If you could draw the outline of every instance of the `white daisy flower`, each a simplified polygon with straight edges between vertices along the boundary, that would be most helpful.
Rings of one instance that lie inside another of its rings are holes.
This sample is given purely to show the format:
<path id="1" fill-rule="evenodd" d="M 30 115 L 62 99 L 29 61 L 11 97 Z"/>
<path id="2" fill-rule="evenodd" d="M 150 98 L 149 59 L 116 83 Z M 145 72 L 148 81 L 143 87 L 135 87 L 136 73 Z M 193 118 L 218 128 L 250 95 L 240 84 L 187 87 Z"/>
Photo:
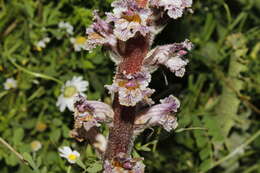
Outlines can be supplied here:
<path id="1" fill-rule="evenodd" d="M 50 42 L 50 38 L 48 37 L 46 37 L 44 38 L 38 42 L 36 44 L 36 50 L 40 52 L 41 51 L 46 47 L 46 44 Z"/>
<path id="2" fill-rule="evenodd" d="M 35 140 L 30 143 L 30 144 L 32 151 L 36 152 L 37 151 L 42 148 L 42 146 L 41 142 L 40 142 L 36 140 Z"/>
<path id="3" fill-rule="evenodd" d="M 58 27 L 61 29 L 65 29 L 66 31 L 69 35 L 73 35 L 73 29 L 74 29 L 72 25 L 71 24 L 67 22 L 61 21 L 60 23 L 59 21 Z"/>
<path id="4" fill-rule="evenodd" d="M 75 76 L 71 79 L 73 80 L 66 81 L 65 85 L 61 88 L 62 93 L 58 98 L 58 100 L 56 104 L 60 109 L 61 112 L 63 112 L 67 106 L 69 110 L 72 111 L 74 110 L 74 106 L 73 106 L 75 95 L 76 97 L 79 93 L 80 94 L 84 95 L 83 92 L 86 91 L 89 84 L 89 82 L 88 81 L 84 81 L 81 76 L 79 77 L 75 77 Z"/>
<path id="5" fill-rule="evenodd" d="M 12 89 L 17 88 L 17 81 L 16 80 L 12 78 L 8 78 L 5 82 L 4 85 L 4 89 L 6 90 L 8 90 Z"/>
<path id="6" fill-rule="evenodd" d="M 74 50 L 77 51 L 81 51 L 81 49 L 85 50 L 87 45 L 87 39 L 85 37 L 79 36 L 75 38 L 71 38 L 70 40 L 74 47 Z"/>
<path id="7" fill-rule="evenodd" d="M 66 158 L 70 164 L 71 162 L 72 164 L 76 162 L 76 161 L 80 156 L 79 152 L 75 151 L 77 150 L 72 151 L 72 149 L 70 147 L 66 146 L 62 147 L 61 147 L 58 149 L 60 153 L 59 154 L 60 156 Z"/>

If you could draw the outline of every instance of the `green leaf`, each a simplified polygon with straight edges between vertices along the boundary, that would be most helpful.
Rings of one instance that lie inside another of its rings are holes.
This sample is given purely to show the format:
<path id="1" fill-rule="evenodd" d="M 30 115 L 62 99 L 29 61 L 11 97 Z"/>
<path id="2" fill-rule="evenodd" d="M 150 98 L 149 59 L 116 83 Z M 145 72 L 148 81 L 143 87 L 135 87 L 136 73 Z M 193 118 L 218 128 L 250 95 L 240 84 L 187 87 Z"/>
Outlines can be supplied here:
<path id="1" fill-rule="evenodd" d="M 35 172 L 40 173 L 39 169 L 38 168 L 38 167 L 34 161 L 32 157 L 29 153 L 23 153 L 23 156 L 24 158 L 30 165 L 34 170 Z"/>
<path id="2" fill-rule="evenodd" d="M 93 63 L 87 60 L 83 61 L 82 67 L 86 69 L 94 69 L 95 67 Z"/>
<path id="3" fill-rule="evenodd" d="M 100 162 L 96 162 L 92 164 L 86 169 L 88 171 L 86 172 L 93 173 L 97 173 L 101 171 L 102 169 L 102 164 Z"/>
<path id="4" fill-rule="evenodd" d="M 201 150 L 199 154 L 201 159 L 204 160 L 209 157 L 210 157 L 212 150 L 211 152 L 211 148 L 209 145 L 207 146 Z"/>
<path id="5" fill-rule="evenodd" d="M 50 136 L 50 139 L 54 142 L 58 142 L 58 140 L 59 140 L 61 136 L 61 132 L 60 129 L 56 129 L 52 130 L 52 131 L 49 136 Z"/>
<path id="6" fill-rule="evenodd" d="M 22 128 L 18 128 L 14 130 L 13 141 L 15 146 L 16 145 L 17 145 L 22 142 L 22 140 L 24 137 L 24 130 Z"/>
<path id="7" fill-rule="evenodd" d="M 206 159 L 208 160 L 204 160 L 200 165 L 199 168 L 202 172 L 206 172 L 209 168 L 210 170 L 210 168 L 212 164 L 212 163 L 211 159 Z"/>

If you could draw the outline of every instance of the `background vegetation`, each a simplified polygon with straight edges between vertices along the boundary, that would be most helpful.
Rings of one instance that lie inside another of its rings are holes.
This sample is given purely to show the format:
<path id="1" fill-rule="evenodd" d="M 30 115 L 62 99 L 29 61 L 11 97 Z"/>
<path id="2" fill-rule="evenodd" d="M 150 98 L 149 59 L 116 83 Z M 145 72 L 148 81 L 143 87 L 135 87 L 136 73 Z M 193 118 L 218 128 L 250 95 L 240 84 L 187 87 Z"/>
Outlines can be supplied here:
<path id="1" fill-rule="evenodd" d="M 157 38 L 154 45 L 183 41 L 187 37 L 195 44 L 195 48 L 189 58 L 190 62 L 188 66 L 186 75 L 180 79 L 175 77 L 165 69 L 161 69 L 154 74 L 151 88 L 157 88 L 157 94 L 153 98 L 157 100 L 172 93 L 180 98 L 182 104 L 179 115 L 179 126 L 176 132 L 168 133 L 160 129 L 148 130 L 137 140 L 134 153 L 145 157 L 147 172 L 180 173 L 210 172 L 223 173 L 260 173 L 260 112 L 259 108 L 260 96 L 260 60 L 259 56 L 260 48 L 260 0 L 195 0 L 193 7 L 194 15 L 187 14 L 182 18 L 171 22 Z M 81 157 L 87 168 L 87 172 L 98 172 L 100 168 L 100 163 L 90 146 L 86 143 L 78 143 L 67 134 L 73 125 L 73 118 L 71 112 L 67 111 L 61 113 L 56 105 L 62 83 L 74 76 L 82 76 L 91 83 L 87 94 L 89 99 L 101 99 L 109 102 L 109 98 L 102 85 L 111 83 L 113 72 L 113 64 L 100 48 L 90 53 L 85 51 L 75 52 L 69 35 L 58 27 L 59 22 L 63 21 L 71 23 L 74 27 L 73 37 L 84 36 L 85 29 L 91 22 L 93 9 L 99 9 L 101 13 L 110 10 L 109 5 L 113 0 L 57 0 L 53 1 L 41 0 L 0 0 L 0 83 L 3 84 L 7 79 L 12 77 L 17 80 L 17 89 L 5 90 L 3 85 L 0 86 L 0 136 L 6 141 L 30 163 L 31 168 L 20 161 L 14 153 L 8 150 L 1 139 L 0 148 L 0 173 L 24 173 L 37 172 L 42 173 L 83 172 L 83 169 L 72 166 L 58 155 L 58 147 L 67 144 L 81 153 Z M 45 37 L 49 37 L 50 41 L 42 51 L 37 51 L 36 43 Z M 30 143 L 37 139 L 43 146 L 36 152 Z M 106 128 L 103 133 L 108 133 Z"/>

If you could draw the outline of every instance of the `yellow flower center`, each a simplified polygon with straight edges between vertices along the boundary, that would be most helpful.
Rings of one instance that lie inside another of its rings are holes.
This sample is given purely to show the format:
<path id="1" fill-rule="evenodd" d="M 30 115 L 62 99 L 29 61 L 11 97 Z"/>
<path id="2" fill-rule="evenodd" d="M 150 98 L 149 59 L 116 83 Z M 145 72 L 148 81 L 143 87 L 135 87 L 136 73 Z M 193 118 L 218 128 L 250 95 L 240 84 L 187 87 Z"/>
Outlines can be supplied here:
<path id="1" fill-rule="evenodd" d="M 2 65 L 0 65 L 0 71 L 3 71 L 4 69 Z"/>
<path id="2" fill-rule="evenodd" d="M 43 49 L 41 47 L 37 46 L 36 49 L 37 51 L 41 52 Z"/>
<path id="3" fill-rule="evenodd" d="M 121 17 L 125 19 L 129 22 L 132 22 L 141 23 L 141 19 L 139 15 L 137 14 L 135 14 L 130 16 L 126 15 L 124 15 Z"/>
<path id="4" fill-rule="evenodd" d="M 85 43 L 87 39 L 84 37 L 80 36 L 76 38 L 75 43 L 78 44 L 84 44 Z"/>
<path id="5" fill-rule="evenodd" d="M 113 160 L 112 163 L 113 166 L 116 167 L 122 167 L 122 164 L 120 162 Z"/>
<path id="6" fill-rule="evenodd" d="M 92 34 L 88 35 L 88 39 L 102 39 L 103 38 L 100 34 L 96 33 L 90 33 Z"/>
<path id="7" fill-rule="evenodd" d="M 77 158 L 78 157 L 74 154 L 69 154 L 68 157 L 69 160 L 75 161 Z"/>
<path id="8" fill-rule="evenodd" d="M 42 132 L 47 128 L 47 125 L 46 124 L 42 122 L 38 122 L 36 125 L 36 130 Z"/>
<path id="9" fill-rule="evenodd" d="M 89 121 L 93 119 L 94 117 L 92 115 L 88 115 L 85 117 L 84 118 L 85 121 Z"/>
<path id="10" fill-rule="evenodd" d="M 11 88 L 15 88 L 15 85 L 13 83 L 9 82 L 5 84 L 8 86 L 6 87 Z"/>
<path id="11" fill-rule="evenodd" d="M 118 84 L 121 88 L 122 87 L 129 89 L 127 90 L 134 90 L 138 88 L 139 88 L 139 86 L 136 82 L 130 81 L 129 81 L 121 80 L 123 81 L 119 81 Z M 132 83 L 132 84 L 129 83 L 133 82 Z"/>
<path id="12" fill-rule="evenodd" d="M 40 149 L 41 147 L 41 143 L 38 141 L 35 141 L 31 142 L 30 146 L 31 144 L 31 149 L 34 151 L 36 151 Z"/>
<path id="13" fill-rule="evenodd" d="M 72 86 L 67 86 L 69 87 L 65 87 L 64 92 L 64 97 L 69 97 L 67 98 L 71 97 L 77 93 L 77 91 L 76 87 Z"/>

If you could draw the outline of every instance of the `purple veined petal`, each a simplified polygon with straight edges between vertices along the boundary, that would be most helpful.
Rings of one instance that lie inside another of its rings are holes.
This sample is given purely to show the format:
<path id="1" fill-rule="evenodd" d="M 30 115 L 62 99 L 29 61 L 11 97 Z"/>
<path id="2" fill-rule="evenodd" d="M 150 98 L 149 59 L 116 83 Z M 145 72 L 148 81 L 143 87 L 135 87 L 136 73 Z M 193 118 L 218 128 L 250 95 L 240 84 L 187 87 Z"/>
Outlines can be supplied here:
<path id="1" fill-rule="evenodd" d="M 77 129 L 83 127 L 88 131 L 91 128 L 95 126 L 98 127 L 100 126 L 100 123 L 111 123 L 113 119 L 114 113 L 111 107 L 108 105 L 102 102 L 96 101 L 88 101 L 84 96 L 80 95 L 79 95 L 75 98 L 74 103 L 74 111 L 75 109 L 74 116 L 75 122 L 73 127 Z"/>
<path id="2" fill-rule="evenodd" d="M 89 130 L 93 127 L 98 127 L 102 125 L 99 123 L 94 119 L 92 119 L 92 120 L 84 122 L 83 125 L 83 126 L 87 132 Z"/>
<path id="3" fill-rule="evenodd" d="M 136 133 L 139 133 L 148 127 L 157 126 L 157 125 L 162 126 L 165 130 L 170 131 L 178 126 L 177 125 L 177 121 L 176 117 L 175 117 L 170 114 L 176 113 L 178 108 L 180 107 L 180 103 L 178 99 L 172 95 L 170 95 L 170 96 L 164 99 L 160 100 L 161 104 L 158 104 L 151 107 L 146 110 L 146 111 L 139 114 L 135 121 L 136 131 Z"/>
<path id="4" fill-rule="evenodd" d="M 182 5 L 181 6 L 185 8 L 190 8 L 192 6 L 193 0 L 182 0 Z"/>
<path id="5" fill-rule="evenodd" d="M 173 8 L 166 9 L 169 11 L 167 13 L 170 18 L 176 19 L 180 18 L 183 14 L 184 9 L 182 8 L 173 7 Z"/>
<path id="6" fill-rule="evenodd" d="M 159 124 L 162 125 L 162 126 L 165 130 L 169 132 L 173 129 L 176 129 L 178 125 L 177 118 L 173 116 L 165 116 L 165 117 L 159 120 Z"/>
<path id="7" fill-rule="evenodd" d="M 192 48 L 193 47 L 192 43 L 188 40 L 185 40 L 185 41 L 181 43 L 177 43 L 161 46 L 159 46 L 150 51 L 144 60 L 144 65 L 148 70 L 153 72 L 159 65 L 163 65 L 167 67 L 171 72 L 175 73 L 176 76 L 181 77 L 184 75 L 185 71 L 185 67 L 188 63 L 189 61 L 183 58 Z"/>
<path id="8" fill-rule="evenodd" d="M 104 163 L 103 167 L 104 169 L 103 173 L 113 173 L 113 167 L 111 163 L 107 160 L 105 160 Z"/>
<path id="9" fill-rule="evenodd" d="M 114 115 L 113 109 L 107 104 L 103 103 L 104 102 L 94 101 L 88 101 L 88 104 L 93 107 L 94 107 L 95 111 L 94 109 L 94 116 L 100 120 L 113 119 Z"/>
<path id="10" fill-rule="evenodd" d="M 121 105 L 128 106 L 134 106 L 143 99 L 142 91 L 141 90 L 137 88 L 138 89 L 131 90 L 124 88 L 120 88 L 118 92 L 119 94 L 119 101 Z"/>
<path id="11" fill-rule="evenodd" d="M 120 40 L 125 41 L 135 36 L 137 32 L 139 32 L 144 36 L 146 36 L 150 31 L 151 33 L 151 28 L 147 26 L 147 22 L 152 13 L 150 9 L 146 8 L 139 8 L 135 0 L 121 0 L 119 1 L 115 1 L 112 3 L 112 7 L 114 7 L 113 13 L 107 13 L 107 20 L 114 23 L 114 35 Z"/>
<path id="12" fill-rule="evenodd" d="M 120 74 L 118 78 L 114 80 L 112 85 L 107 85 L 105 86 L 109 91 L 110 94 L 118 93 L 119 99 L 120 104 L 126 106 L 134 106 L 139 102 L 143 101 L 148 103 L 149 104 L 153 103 L 152 102 L 152 101 L 149 97 L 153 94 L 155 90 L 148 88 L 149 83 L 151 79 L 151 76 L 144 68 L 143 71 L 139 72 L 135 74 Z"/>
<path id="13" fill-rule="evenodd" d="M 189 9 L 192 5 L 192 0 L 150 0 L 150 4 L 152 7 L 159 8 L 163 8 L 164 11 L 167 11 L 167 13 L 170 18 L 177 19 L 181 17 L 182 17 L 183 13 L 186 10 L 184 9 Z"/>
<path id="14" fill-rule="evenodd" d="M 113 34 L 113 26 L 107 21 L 100 18 L 97 11 L 94 11 L 94 16 L 93 18 L 94 22 L 90 27 L 86 29 L 86 34 L 88 35 L 87 44 L 85 48 L 86 50 L 90 50 L 94 48 L 99 45 L 107 45 L 112 46 L 110 47 L 116 46 L 117 41 L 114 35 Z"/>
<path id="15" fill-rule="evenodd" d="M 175 58 L 170 59 L 164 63 L 165 66 L 169 68 L 171 72 L 176 73 L 174 74 L 178 77 L 183 77 L 185 72 L 185 67 L 188 63 L 190 61 L 186 60 L 182 60 L 184 59 L 178 57 L 177 55 Z"/>
<path id="16" fill-rule="evenodd" d="M 108 119 L 113 119 L 114 113 L 111 107 L 108 105 L 102 102 L 98 101 L 90 101 L 88 100 L 84 97 L 80 95 L 79 95 L 75 98 L 74 102 L 75 112 L 75 116 L 80 116 L 91 115 L 95 118 L 99 120 L 100 122 L 104 122 Z"/>

